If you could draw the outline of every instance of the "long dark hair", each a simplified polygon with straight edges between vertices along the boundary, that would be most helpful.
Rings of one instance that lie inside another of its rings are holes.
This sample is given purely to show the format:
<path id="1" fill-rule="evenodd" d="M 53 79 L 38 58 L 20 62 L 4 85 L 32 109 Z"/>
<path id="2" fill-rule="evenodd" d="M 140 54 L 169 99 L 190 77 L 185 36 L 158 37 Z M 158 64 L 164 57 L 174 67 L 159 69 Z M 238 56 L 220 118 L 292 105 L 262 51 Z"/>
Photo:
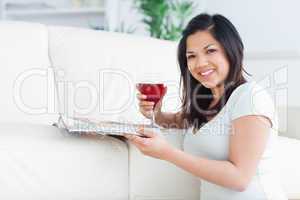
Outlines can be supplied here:
<path id="1" fill-rule="evenodd" d="M 194 130 L 198 130 L 203 125 L 208 122 L 207 118 L 216 115 L 224 106 L 235 88 L 246 82 L 242 72 L 244 71 L 248 74 L 243 68 L 243 54 L 244 46 L 239 34 L 233 24 L 228 19 L 221 15 L 217 14 L 213 15 L 205 14 L 200 14 L 193 18 L 188 24 L 182 34 L 182 37 L 179 43 L 177 55 L 181 73 L 182 101 L 182 107 L 183 119 L 185 123 L 185 126 L 193 126 Z M 187 65 L 186 50 L 187 37 L 199 31 L 207 31 L 220 43 L 224 50 L 229 63 L 229 73 L 224 83 L 225 87 L 225 92 L 217 104 L 211 108 L 209 108 L 211 101 L 212 103 L 213 98 L 211 90 L 202 86 L 200 82 L 193 77 L 190 72 Z"/>

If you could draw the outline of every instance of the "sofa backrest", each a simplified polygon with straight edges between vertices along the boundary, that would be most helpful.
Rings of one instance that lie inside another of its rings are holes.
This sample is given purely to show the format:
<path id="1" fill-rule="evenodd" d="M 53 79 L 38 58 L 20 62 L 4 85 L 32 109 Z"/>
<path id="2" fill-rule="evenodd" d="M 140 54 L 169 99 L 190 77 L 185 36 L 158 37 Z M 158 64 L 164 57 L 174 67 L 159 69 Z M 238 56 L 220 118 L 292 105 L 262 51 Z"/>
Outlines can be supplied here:
<path id="1" fill-rule="evenodd" d="M 298 125 L 299 125 L 300 109 L 300 107 L 292 106 L 288 107 L 280 107 L 278 108 L 279 124 L 279 135 L 283 136 L 300 140 L 300 133 Z"/>
<path id="2" fill-rule="evenodd" d="M 51 97 L 52 93 L 48 90 L 53 82 L 50 75 L 51 72 L 46 68 L 50 66 L 48 54 L 48 36 L 47 29 L 44 25 L 20 22 L 0 21 L 0 53 L 1 57 L 0 61 L 1 71 L 1 80 L 0 89 L 1 93 L 0 106 L 1 113 L 0 122 L 20 122 L 41 123 L 48 124 L 52 122 L 56 116 L 54 110 L 49 108 L 54 107 L 52 103 L 53 98 Z"/>
<path id="3" fill-rule="evenodd" d="M 113 120 L 131 122 L 144 122 L 145 118 L 139 113 L 137 104 L 135 83 L 141 81 L 156 81 L 166 83 L 168 87 L 168 91 L 164 101 L 164 109 L 172 111 L 176 110 L 180 104 L 179 93 L 179 82 L 180 74 L 176 59 L 176 43 L 146 37 L 115 33 L 111 33 L 77 28 L 57 27 L 49 27 L 49 37 L 50 57 L 57 76 L 58 87 L 61 106 L 60 111 L 65 114 L 80 117 L 87 117 L 108 120 Z"/>

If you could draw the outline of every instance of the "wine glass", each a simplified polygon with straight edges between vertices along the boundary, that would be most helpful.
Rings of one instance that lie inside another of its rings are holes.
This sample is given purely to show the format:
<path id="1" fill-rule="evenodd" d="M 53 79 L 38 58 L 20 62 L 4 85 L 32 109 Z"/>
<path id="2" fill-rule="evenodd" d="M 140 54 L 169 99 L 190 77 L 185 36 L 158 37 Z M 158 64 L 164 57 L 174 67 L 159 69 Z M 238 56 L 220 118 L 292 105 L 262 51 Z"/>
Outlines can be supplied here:
<path id="1" fill-rule="evenodd" d="M 146 101 L 150 101 L 154 102 L 154 106 L 152 111 L 151 126 L 154 127 L 155 127 L 155 116 L 154 109 L 156 105 L 165 93 L 166 89 L 166 86 L 162 83 L 138 83 L 137 82 L 136 87 L 139 91 L 141 94 L 146 95 Z"/>

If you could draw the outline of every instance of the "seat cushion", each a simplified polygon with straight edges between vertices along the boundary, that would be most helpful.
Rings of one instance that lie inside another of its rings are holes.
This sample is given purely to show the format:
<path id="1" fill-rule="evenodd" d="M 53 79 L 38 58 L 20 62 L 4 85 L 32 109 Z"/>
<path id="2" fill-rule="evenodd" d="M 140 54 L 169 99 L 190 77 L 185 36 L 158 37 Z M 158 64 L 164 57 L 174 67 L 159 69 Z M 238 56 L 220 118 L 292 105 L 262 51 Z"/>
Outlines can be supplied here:
<path id="1" fill-rule="evenodd" d="M 80 137 L 61 132 L 56 128 L 51 126 L 41 125 L 2 123 L 0 127 L 0 199 L 10 200 L 15 199 L 31 200 L 52 199 L 70 200 L 79 199 L 85 200 L 100 199 L 121 199 L 123 200 L 128 198 L 128 152 L 126 144 L 118 139 L 106 136 L 104 137 Z"/>

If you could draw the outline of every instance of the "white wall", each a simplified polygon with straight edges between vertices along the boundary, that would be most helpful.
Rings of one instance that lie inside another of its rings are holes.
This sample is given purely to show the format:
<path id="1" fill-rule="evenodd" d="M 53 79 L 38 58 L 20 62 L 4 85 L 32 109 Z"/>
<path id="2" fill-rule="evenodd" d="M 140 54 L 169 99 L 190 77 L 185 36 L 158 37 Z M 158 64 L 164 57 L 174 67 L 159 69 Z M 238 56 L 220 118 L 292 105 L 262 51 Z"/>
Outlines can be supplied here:
<path id="1" fill-rule="evenodd" d="M 104 17 L 103 13 L 84 13 L 62 14 L 39 15 L 19 15 L 17 16 L 5 15 L 5 12 L 1 12 L 1 17 L 7 20 L 12 20 L 25 21 L 41 23 L 49 25 L 59 25 L 70 26 L 83 27 L 90 28 L 91 26 L 95 26 L 99 27 L 107 24 Z M 72 2 L 75 0 L 5 0 L 5 2 L 14 3 L 16 2 L 22 4 L 27 4 L 43 2 L 46 4 L 55 8 L 66 8 L 77 7 Z M 3 0 L 0 0 L 0 4 L 4 2 Z M 109 0 L 110 3 L 113 0 Z M 0 12 L 4 10 L 0 10 Z M 102 1 L 104 0 L 97 0 Z"/>
<path id="2" fill-rule="evenodd" d="M 300 1 L 294 0 L 253 0 L 249 1 L 231 0 L 222 1 L 218 0 L 206 0 L 206 11 L 213 13 L 219 13 L 223 14 L 231 20 L 236 25 L 244 40 L 247 50 L 252 51 L 300 51 L 300 26 L 297 25 L 300 17 L 299 9 L 300 7 Z"/>

